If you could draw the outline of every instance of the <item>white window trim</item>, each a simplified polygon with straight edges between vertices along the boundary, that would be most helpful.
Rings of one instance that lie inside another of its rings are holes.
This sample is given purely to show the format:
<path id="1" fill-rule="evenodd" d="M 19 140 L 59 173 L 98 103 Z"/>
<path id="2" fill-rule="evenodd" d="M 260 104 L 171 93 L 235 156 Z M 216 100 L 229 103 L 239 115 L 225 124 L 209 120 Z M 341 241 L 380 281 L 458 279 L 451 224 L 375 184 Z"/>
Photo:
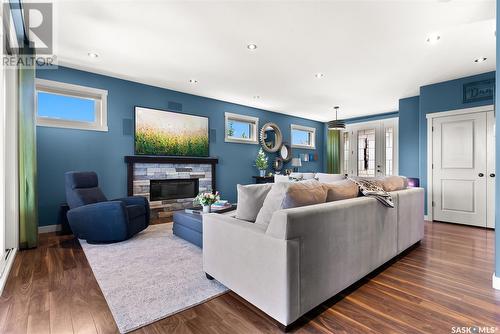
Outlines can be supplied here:
<path id="1" fill-rule="evenodd" d="M 250 116 L 225 112 L 225 142 L 236 143 L 255 144 L 259 143 L 258 133 L 259 125 L 259 118 Z M 237 121 L 251 123 L 252 125 L 252 130 L 249 138 L 244 138 L 230 137 L 227 133 L 227 129 L 228 121 Z"/>
<path id="2" fill-rule="evenodd" d="M 311 145 L 305 145 L 291 144 L 292 148 L 311 149 L 313 150 L 316 149 L 316 128 L 293 124 L 291 124 L 290 127 L 290 143 L 293 143 L 292 136 L 293 129 L 294 130 L 298 130 L 310 132 L 312 133 L 312 141 Z"/>
<path id="3" fill-rule="evenodd" d="M 36 79 L 36 91 L 35 98 L 36 118 L 37 126 L 54 127 L 83 130 L 108 131 L 107 120 L 107 97 L 108 91 L 89 87 L 65 83 L 41 79 Z M 58 119 L 47 117 L 38 117 L 38 101 L 37 99 L 39 91 L 56 94 L 74 97 L 79 97 L 93 99 L 95 102 L 95 122 L 86 122 Z"/>

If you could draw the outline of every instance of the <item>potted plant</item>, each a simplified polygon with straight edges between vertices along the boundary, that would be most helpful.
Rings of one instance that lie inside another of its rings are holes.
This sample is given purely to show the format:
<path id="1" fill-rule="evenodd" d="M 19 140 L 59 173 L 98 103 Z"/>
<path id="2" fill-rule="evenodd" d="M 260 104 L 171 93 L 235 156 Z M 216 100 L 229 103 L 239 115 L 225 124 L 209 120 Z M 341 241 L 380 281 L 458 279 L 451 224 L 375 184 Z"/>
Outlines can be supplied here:
<path id="1" fill-rule="evenodd" d="M 202 193 L 199 193 L 195 199 L 194 202 L 203 206 L 203 213 L 210 213 L 211 211 L 211 205 L 220 200 L 220 197 L 218 191 L 214 194 L 210 192 L 206 192 Z"/>
<path id="2" fill-rule="evenodd" d="M 266 173 L 266 169 L 268 168 L 268 159 L 261 147 L 257 155 L 255 162 L 256 167 L 259 169 L 260 175 L 262 177 L 264 177 Z"/>

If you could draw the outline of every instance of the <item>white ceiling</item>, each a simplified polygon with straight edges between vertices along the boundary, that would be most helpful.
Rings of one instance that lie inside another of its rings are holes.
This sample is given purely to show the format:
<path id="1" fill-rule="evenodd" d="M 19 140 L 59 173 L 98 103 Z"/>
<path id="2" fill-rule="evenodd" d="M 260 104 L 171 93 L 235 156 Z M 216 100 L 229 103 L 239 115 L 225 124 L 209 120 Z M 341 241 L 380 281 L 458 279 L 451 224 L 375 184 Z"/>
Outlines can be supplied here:
<path id="1" fill-rule="evenodd" d="M 438 1 L 330 1 L 325 2 L 303 1 L 199 1 L 132 1 L 96 1 L 60 1 L 55 4 L 56 53 L 60 64 L 180 91 L 326 122 L 334 117 L 332 106 L 341 105 L 340 116 L 344 118 L 395 111 L 400 98 L 417 95 L 422 85 L 495 70 L 495 1 Z M 429 33 L 439 33 L 441 40 L 433 45 L 425 41 Z M 487 61 L 478 65 L 472 61 L 478 57 L 488 57 Z M 259 47 L 252 52 L 246 48 L 249 43 L 256 43 Z M 88 52 L 99 53 L 98 59 L 88 58 Z M 325 74 L 324 79 L 315 78 L 317 71 Z M 199 84 L 189 84 L 188 79 L 197 79 Z"/>

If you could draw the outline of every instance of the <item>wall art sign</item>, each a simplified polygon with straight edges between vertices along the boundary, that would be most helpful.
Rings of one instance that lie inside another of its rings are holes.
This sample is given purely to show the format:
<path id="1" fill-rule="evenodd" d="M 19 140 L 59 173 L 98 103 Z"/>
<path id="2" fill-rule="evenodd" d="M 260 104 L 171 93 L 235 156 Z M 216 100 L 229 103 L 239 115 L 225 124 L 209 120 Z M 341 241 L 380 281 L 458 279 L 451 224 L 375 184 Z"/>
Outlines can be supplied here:
<path id="1" fill-rule="evenodd" d="M 481 101 L 488 100 L 492 100 L 494 96 L 495 88 L 495 79 L 490 79 L 486 80 L 479 81 L 463 84 L 463 103 L 468 103 Z"/>

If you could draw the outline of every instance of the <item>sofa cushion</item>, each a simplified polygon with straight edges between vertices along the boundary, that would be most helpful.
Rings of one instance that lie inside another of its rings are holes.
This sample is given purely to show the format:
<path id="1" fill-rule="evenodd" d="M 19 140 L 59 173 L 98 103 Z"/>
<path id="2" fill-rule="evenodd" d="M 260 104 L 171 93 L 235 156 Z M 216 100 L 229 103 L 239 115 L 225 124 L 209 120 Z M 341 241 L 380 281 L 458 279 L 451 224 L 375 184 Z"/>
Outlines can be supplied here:
<path id="1" fill-rule="evenodd" d="M 275 183 L 286 182 L 291 182 L 289 176 L 287 175 L 274 175 L 274 181 Z"/>
<path id="2" fill-rule="evenodd" d="M 302 179 L 305 180 L 310 180 L 315 178 L 315 173 L 308 172 L 306 173 L 302 173 Z"/>
<path id="3" fill-rule="evenodd" d="M 268 225 L 274 213 L 278 210 L 316 204 L 325 203 L 327 194 L 326 189 L 315 179 L 305 181 L 286 183 L 275 183 L 267 195 L 262 207 L 259 212 L 256 219 L 255 224 Z"/>
<path id="4" fill-rule="evenodd" d="M 344 178 L 346 177 L 342 174 L 334 174 L 320 173 L 316 173 L 316 178 L 319 182 L 326 183 L 334 182 L 342 180 L 346 179 Z"/>
<path id="5" fill-rule="evenodd" d="M 359 187 L 355 182 L 348 180 L 343 180 L 327 183 L 323 183 L 324 188 L 327 190 L 327 195 L 326 202 L 329 202 L 359 197 L 358 196 L 359 192 Z"/>
<path id="6" fill-rule="evenodd" d="M 262 207 L 267 195 L 271 189 L 273 184 L 269 183 L 267 184 L 243 185 L 237 184 L 238 202 L 236 212 L 236 218 L 239 219 L 254 222 L 259 212 Z"/>

